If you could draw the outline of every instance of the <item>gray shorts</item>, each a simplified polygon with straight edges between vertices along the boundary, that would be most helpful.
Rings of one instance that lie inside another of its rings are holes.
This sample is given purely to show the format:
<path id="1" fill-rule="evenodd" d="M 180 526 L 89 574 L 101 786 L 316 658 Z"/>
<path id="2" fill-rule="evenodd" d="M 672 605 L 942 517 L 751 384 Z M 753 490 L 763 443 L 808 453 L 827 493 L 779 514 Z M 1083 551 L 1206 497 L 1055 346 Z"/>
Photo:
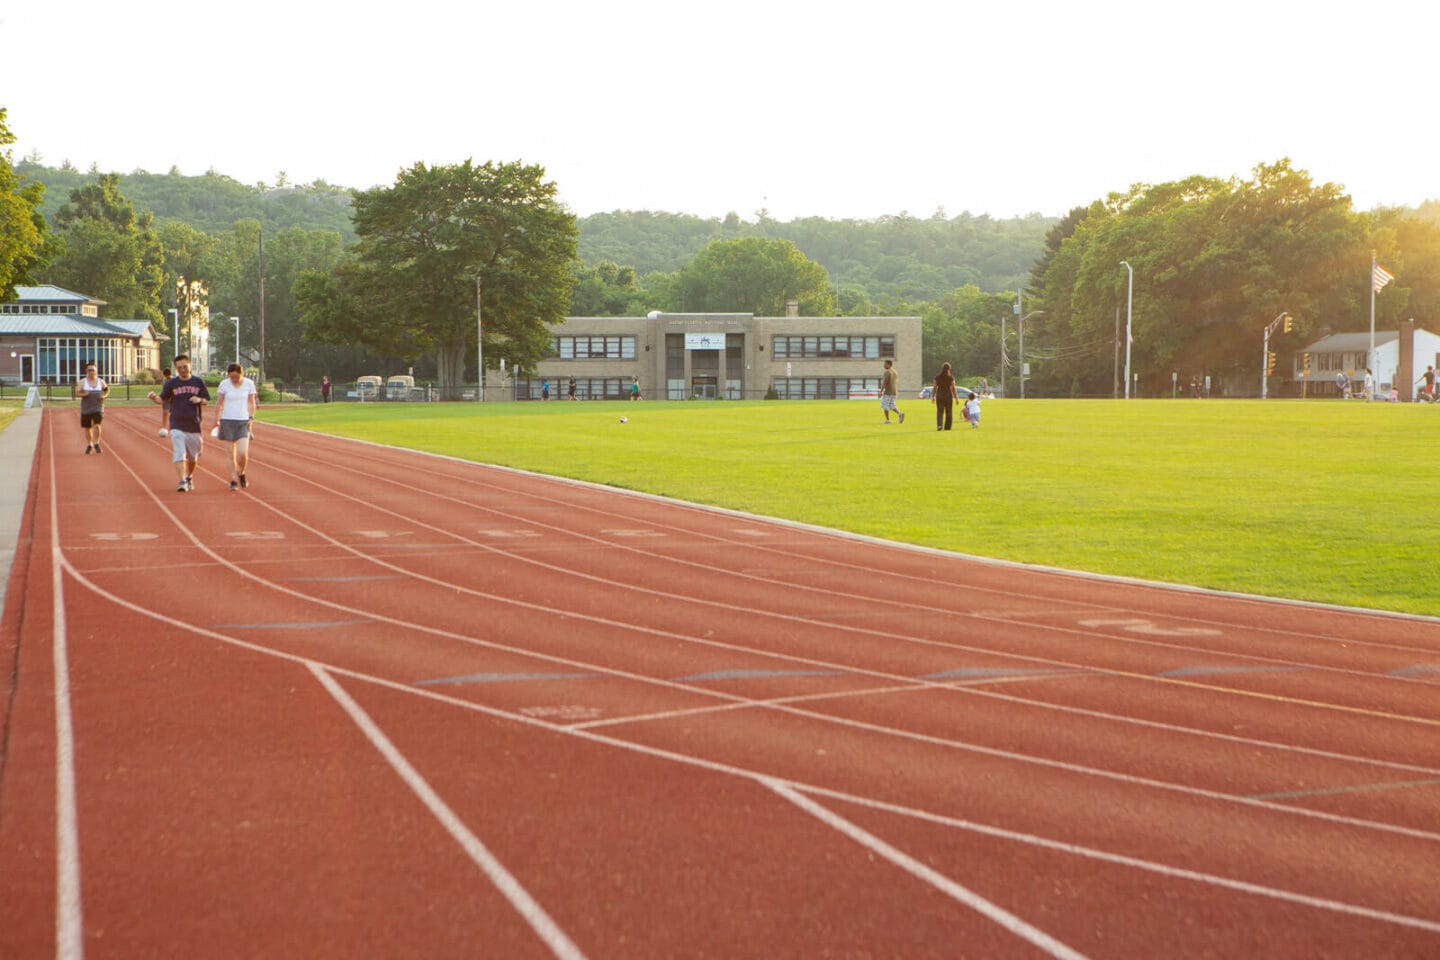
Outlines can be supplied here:
<path id="1" fill-rule="evenodd" d="M 250 421 L 228 420 L 222 419 L 219 424 L 218 440 L 232 442 L 249 438 Z"/>
<path id="2" fill-rule="evenodd" d="M 172 462 L 179 462 L 198 459 L 202 449 L 202 434 L 183 432 L 171 429 L 170 436 L 172 447 Z"/>
<path id="3" fill-rule="evenodd" d="M 897 399 L 896 395 L 882 395 L 880 398 L 880 403 L 882 410 L 891 411 L 897 411 L 896 403 Z"/>

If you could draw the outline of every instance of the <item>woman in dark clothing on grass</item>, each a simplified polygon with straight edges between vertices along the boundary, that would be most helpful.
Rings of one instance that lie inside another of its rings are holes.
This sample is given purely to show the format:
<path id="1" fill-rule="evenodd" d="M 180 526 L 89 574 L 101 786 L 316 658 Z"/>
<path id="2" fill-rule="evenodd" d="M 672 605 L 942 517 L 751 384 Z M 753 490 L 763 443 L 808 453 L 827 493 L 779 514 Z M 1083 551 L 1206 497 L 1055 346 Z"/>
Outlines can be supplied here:
<path id="1" fill-rule="evenodd" d="M 954 400 L 958 397 L 956 381 L 951 372 L 951 366 L 948 362 L 943 364 L 940 373 L 933 379 L 932 400 L 936 405 L 937 430 L 952 430 Z"/>

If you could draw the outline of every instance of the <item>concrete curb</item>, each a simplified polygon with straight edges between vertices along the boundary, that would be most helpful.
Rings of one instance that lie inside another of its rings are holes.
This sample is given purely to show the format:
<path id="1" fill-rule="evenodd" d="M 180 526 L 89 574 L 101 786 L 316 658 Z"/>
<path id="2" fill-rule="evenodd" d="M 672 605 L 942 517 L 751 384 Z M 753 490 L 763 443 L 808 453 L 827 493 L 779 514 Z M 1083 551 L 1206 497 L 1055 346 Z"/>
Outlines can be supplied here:
<path id="1" fill-rule="evenodd" d="M 38 443 L 42 414 L 40 408 L 25 409 L 6 427 L 0 431 L 0 619 L 3 615 L 11 570 L 17 550 L 19 534 Z"/>

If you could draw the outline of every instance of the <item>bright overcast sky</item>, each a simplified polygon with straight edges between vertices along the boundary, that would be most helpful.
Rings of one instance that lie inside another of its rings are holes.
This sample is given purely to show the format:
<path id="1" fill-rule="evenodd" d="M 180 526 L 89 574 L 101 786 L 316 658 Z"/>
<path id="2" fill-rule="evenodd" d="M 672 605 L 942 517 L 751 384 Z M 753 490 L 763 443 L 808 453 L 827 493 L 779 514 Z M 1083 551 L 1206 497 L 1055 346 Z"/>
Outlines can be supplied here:
<path id="1" fill-rule="evenodd" d="M 316 180 L 360 188 L 393 182 L 397 170 L 415 163 L 519 159 L 544 166 L 575 214 L 642 209 L 720 216 L 867 218 L 899 213 L 1060 214 L 1115 190 L 1197 174 L 1229 177 L 1286 156 L 1316 180 L 1344 185 L 1360 210 L 1440 198 L 1440 84 L 1430 52 L 1440 21 L 1436 7 L 1226 0 L 1187 4 L 1109 0 L 972 4 L 909 0 L 862 4 L 750 0 L 697 4 L 640 0 L 533 3 L 356 2 L 336 5 L 258 0 L 239 5 L 145 0 L 134 3 L 61 0 L 0 6 L 0 106 L 8 108 L 15 160 L 37 151 L 47 164 L 197 174 L 212 168 L 246 183 Z"/>

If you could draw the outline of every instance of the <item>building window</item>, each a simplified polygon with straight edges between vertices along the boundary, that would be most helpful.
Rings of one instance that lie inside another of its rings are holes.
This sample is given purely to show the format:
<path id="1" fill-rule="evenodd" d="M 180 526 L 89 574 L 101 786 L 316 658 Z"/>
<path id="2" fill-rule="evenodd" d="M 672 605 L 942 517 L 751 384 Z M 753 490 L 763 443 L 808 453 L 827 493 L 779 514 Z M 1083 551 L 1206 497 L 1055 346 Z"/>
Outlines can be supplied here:
<path id="1" fill-rule="evenodd" d="M 43 338 L 38 338 L 38 375 L 41 380 L 60 383 L 73 382 L 81 377 L 88 362 L 96 362 L 98 376 L 113 383 L 122 379 L 121 361 L 123 341 L 111 338 Z"/>
<path id="2" fill-rule="evenodd" d="M 772 356 L 777 359 L 858 358 L 872 359 L 893 358 L 895 354 L 895 339 L 894 335 L 882 336 L 811 336 L 775 335 L 772 339 Z"/>
<path id="3" fill-rule="evenodd" d="M 629 377 L 590 378 L 575 377 L 577 400 L 618 400 L 628 397 Z M 541 400 L 544 377 L 515 380 L 516 400 Z M 568 377 L 550 379 L 551 399 L 566 399 L 568 392 Z"/>
<path id="4" fill-rule="evenodd" d="M 772 380 L 772 385 L 780 399 L 848 399 L 854 395 L 877 393 L 880 389 L 880 377 L 856 378 L 834 377 L 780 377 Z"/>
<path id="5" fill-rule="evenodd" d="M 577 336 L 566 335 L 554 337 L 551 355 L 563 359 L 636 359 L 636 338 L 632 336 Z"/>

